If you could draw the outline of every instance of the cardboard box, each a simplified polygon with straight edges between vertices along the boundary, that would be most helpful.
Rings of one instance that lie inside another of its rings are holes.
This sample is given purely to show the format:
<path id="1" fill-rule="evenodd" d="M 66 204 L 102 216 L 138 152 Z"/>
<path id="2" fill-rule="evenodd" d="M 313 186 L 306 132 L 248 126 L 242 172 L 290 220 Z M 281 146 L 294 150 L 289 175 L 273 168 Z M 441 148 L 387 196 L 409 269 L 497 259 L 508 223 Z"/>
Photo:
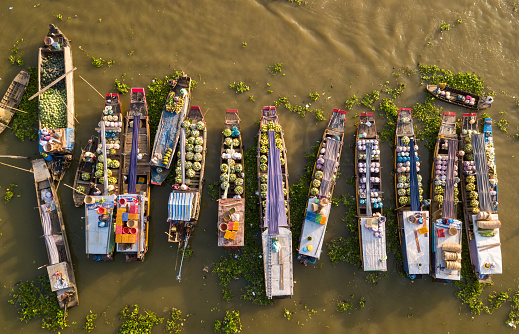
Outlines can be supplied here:
<path id="1" fill-rule="evenodd" d="M 129 213 L 128 216 L 128 220 L 137 220 L 139 219 L 139 215 L 136 213 Z"/>
<path id="2" fill-rule="evenodd" d="M 121 214 L 126 212 L 126 209 L 124 208 L 118 208 L 117 210 L 117 214 L 120 215 L 121 215 Z"/>
<path id="3" fill-rule="evenodd" d="M 121 215 L 118 215 L 116 218 L 116 225 L 118 226 L 122 226 L 124 225 L 122 219 Z"/>
<path id="4" fill-rule="evenodd" d="M 128 216 L 129 214 L 125 212 L 126 213 L 122 213 L 122 221 L 128 221 Z"/>
<path id="5" fill-rule="evenodd" d="M 115 242 L 117 243 L 121 243 L 123 242 L 122 240 L 122 236 L 124 235 L 120 234 L 116 234 L 115 238 Z"/>
<path id="6" fill-rule="evenodd" d="M 118 235 L 116 234 L 121 234 L 123 233 L 123 229 L 122 225 L 116 225 L 115 234 Z"/>
<path id="7" fill-rule="evenodd" d="M 233 229 L 233 231 L 237 231 L 239 228 L 239 224 L 240 226 L 239 222 L 234 222 Z"/>
<path id="8" fill-rule="evenodd" d="M 322 217 L 320 223 L 322 225 L 326 225 L 327 217 Z"/>
<path id="9" fill-rule="evenodd" d="M 136 241 L 136 235 L 132 234 L 129 234 L 128 237 L 128 243 L 135 243 Z"/>
<path id="10" fill-rule="evenodd" d="M 132 205 L 130 205 L 129 212 L 129 213 L 133 214 L 137 214 L 138 212 L 138 206 L 134 204 Z"/>

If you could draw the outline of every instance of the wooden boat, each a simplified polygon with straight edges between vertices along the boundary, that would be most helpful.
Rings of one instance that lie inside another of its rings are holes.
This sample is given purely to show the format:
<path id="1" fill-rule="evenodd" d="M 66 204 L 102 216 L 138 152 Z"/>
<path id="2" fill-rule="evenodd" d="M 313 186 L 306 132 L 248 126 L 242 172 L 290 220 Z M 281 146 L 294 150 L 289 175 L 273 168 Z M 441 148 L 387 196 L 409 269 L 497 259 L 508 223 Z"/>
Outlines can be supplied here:
<path id="1" fill-rule="evenodd" d="M 290 229 L 288 178 L 287 156 L 283 133 L 275 107 L 263 107 L 258 138 L 257 165 L 258 169 L 258 184 L 260 192 L 260 210 L 262 234 L 262 241 L 265 281 L 266 295 L 269 299 L 276 298 L 290 298 L 293 294 L 293 278 L 292 235 Z"/>
<path id="2" fill-rule="evenodd" d="M 38 87 L 39 93 L 38 97 L 39 109 L 39 151 L 46 160 L 54 180 L 60 181 L 71 163 L 75 137 L 75 123 L 74 95 L 72 54 L 69 41 L 63 33 L 55 26 L 51 24 L 47 35 L 44 40 L 44 46 L 39 48 L 38 67 Z"/>
<path id="3" fill-rule="evenodd" d="M 479 110 L 482 109 L 490 108 L 493 101 L 493 97 L 489 96 L 485 98 L 481 98 L 480 96 L 464 91 L 450 87 L 449 87 L 444 84 L 440 84 L 436 85 L 427 85 L 426 87 L 427 91 L 440 100 L 460 106 L 471 109 Z"/>
<path id="4" fill-rule="evenodd" d="M 93 135 L 82 149 L 82 150 L 75 176 L 73 196 L 74 205 L 77 207 L 83 205 L 85 196 L 91 193 L 94 189 L 92 182 L 95 182 L 96 158 L 97 158 L 96 153 L 98 138 Z"/>
<path id="5" fill-rule="evenodd" d="M 238 110 L 233 110 L 227 109 L 225 115 L 224 131 L 222 133 L 222 141 L 220 157 L 220 168 L 223 169 L 220 177 L 219 198 L 217 227 L 218 229 L 218 246 L 228 249 L 238 249 L 244 245 L 244 237 L 245 201 L 244 194 L 245 190 L 244 179 L 244 171 L 243 144 L 240 129 L 240 121 Z"/>
<path id="6" fill-rule="evenodd" d="M 429 274 L 430 266 L 430 253 L 429 240 L 430 218 L 429 211 L 422 210 L 423 191 L 422 184 L 422 177 L 420 173 L 420 162 L 418 156 L 416 140 L 414 132 L 411 109 L 406 108 L 399 110 L 397 122 L 395 141 L 395 188 L 399 238 L 403 255 L 404 269 L 408 276 L 412 279 Z"/>
<path id="7" fill-rule="evenodd" d="M 205 121 L 202 113 L 200 107 L 192 106 L 188 112 L 180 130 L 180 138 L 177 150 L 176 167 L 175 171 L 176 175 L 175 180 L 176 182 L 170 195 L 168 203 L 168 221 L 169 225 L 168 242 L 178 242 L 180 246 L 183 242 L 184 248 L 184 254 L 187 247 L 189 239 L 198 221 L 204 176 L 206 153 L 206 145 L 207 133 Z M 183 254 L 180 270 L 177 278 L 180 282 L 181 276 L 181 271 L 184 255 Z M 190 137 L 186 139 L 187 129 L 190 129 L 189 133 Z"/>
<path id="8" fill-rule="evenodd" d="M 170 172 L 171 166 L 174 156 L 174 151 L 177 146 L 180 134 L 180 127 L 183 120 L 188 109 L 191 95 L 190 86 L 191 88 L 191 78 L 183 74 L 179 79 L 170 81 L 171 91 L 168 95 L 162 113 L 161 118 L 155 138 L 150 162 L 151 168 L 151 183 L 155 185 L 160 185 L 166 179 Z"/>
<path id="9" fill-rule="evenodd" d="M 8 126 L 21 101 L 22 98 L 25 93 L 25 90 L 29 83 L 30 73 L 26 71 L 22 70 L 16 76 L 11 83 L 3 97 L 0 103 L 0 133 L 2 133 Z"/>
<path id="10" fill-rule="evenodd" d="M 68 308 L 79 304 L 78 295 L 72 260 L 67 239 L 64 222 L 60 207 L 59 199 L 55 190 L 51 176 L 44 160 L 38 159 L 32 161 L 38 205 L 49 262 L 47 269 L 51 290 L 56 293 L 60 308 Z"/>
<path id="11" fill-rule="evenodd" d="M 317 161 L 313 168 L 312 179 L 309 190 L 306 214 L 303 223 L 299 246 L 298 260 L 304 264 L 310 263 L 314 264 L 320 257 L 331 208 L 331 201 L 336 181 L 337 173 L 340 161 L 344 137 L 344 130 L 346 111 L 334 109 L 328 124 L 324 132 L 318 152 Z"/>
<path id="12" fill-rule="evenodd" d="M 108 195 L 119 194 L 120 164 L 122 157 L 122 149 L 123 136 L 122 127 L 123 121 L 118 94 L 108 93 L 105 97 L 105 103 L 101 118 L 99 125 L 96 129 L 100 136 L 93 136 L 82 150 L 77 170 L 75 176 L 73 198 L 75 206 L 78 207 L 82 205 L 86 195 L 99 195 L 104 192 L 104 156 L 108 156 L 107 163 L 107 183 Z M 105 151 L 103 154 L 103 136 L 104 135 Z M 105 131 L 100 130 L 103 123 Z"/>
<path id="13" fill-rule="evenodd" d="M 502 273 L 502 259 L 500 243 L 500 229 L 501 223 L 498 216 L 498 203 L 497 180 L 492 130 L 492 121 L 489 117 L 484 119 L 483 134 L 479 130 L 476 113 L 468 113 L 463 115 L 459 147 L 460 153 L 460 161 L 462 197 L 465 225 L 471 261 L 473 270 L 480 282 L 485 283 L 492 282 L 492 275 Z"/>
<path id="14" fill-rule="evenodd" d="M 148 248 L 149 212 L 150 191 L 149 187 L 150 177 L 149 155 L 150 151 L 148 113 L 144 88 L 132 88 L 130 106 L 125 119 L 124 144 L 121 165 L 121 173 L 119 183 L 119 195 L 117 196 L 116 233 L 115 237 L 116 251 L 126 254 L 126 261 L 143 261 Z"/>
<path id="15" fill-rule="evenodd" d="M 361 257 L 364 271 L 387 271 L 387 264 L 385 225 L 386 219 L 383 214 L 382 192 L 380 154 L 378 135 L 376 129 L 375 119 L 373 113 L 361 113 L 357 133 L 355 149 L 356 169 L 356 192 L 359 239 L 361 251 Z"/>
<path id="16" fill-rule="evenodd" d="M 432 224 L 431 233 L 431 272 L 434 279 L 448 280 L 459 280 L 461 276 L 461 252 L 462 246 L 461 227 L 462 223 L 457 219 L 458 187 L 459 182 L 457 160 L 458 143 L 456 131 L 456 114 L 451 112 L 444 112 L 442 119 L 435 148 L 431 179 L 431 201 L 430 212 Z"/>
<path id="17" fill-rule="evenodd" d="M 117 227 L 122 230 L 122 226 L 114 224 L 115 201 L 116 195 L 88 196 L 85 200 L 85 235 L 86 255 L 98 263 L 100 261 L 107 262 L 113 261 L 113 255 L 115 244 L 115 236 L 114 232 Z"/>

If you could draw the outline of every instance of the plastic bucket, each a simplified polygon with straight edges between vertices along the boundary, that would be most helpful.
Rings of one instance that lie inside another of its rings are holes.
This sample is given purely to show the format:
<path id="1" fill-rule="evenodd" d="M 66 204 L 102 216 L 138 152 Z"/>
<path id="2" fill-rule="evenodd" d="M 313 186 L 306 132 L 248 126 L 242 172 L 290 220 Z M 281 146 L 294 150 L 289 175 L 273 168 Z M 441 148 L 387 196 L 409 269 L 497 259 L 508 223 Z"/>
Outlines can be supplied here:
<path id="1" fill-rule="evenodd" d="M 225 232 L 227 230 L 228 226 L 228 224 L 226 223 L 222 223 L 219 225 L 219 229 L 221 232 Z"/>
<path id="2" fill-rule="evenodd" d="M 126 198 L 120 198 L 119 201 L 119 205 L 122 206 L 126 205 L 127 201 Z"/>
<path id="3" fill-rule="evenodd" d="M 137 233 L 137 229 L 135 228 L 131 228 L 130 231 L 130 233 L 134 235 L 135 234 Z"/>
<path id="4" fill-rule="evenodd" d="M 91 204 L 95 203 L 95 199 L 91 196 L 85 196 L 84 201 L 85 204 Z"/>
<path id="5" fill-rule="evenodd" d="M 129 228 L 133 228 L 137 226 L 137 222 L 134 220 L 128 220 L 126 224 Z"/>
<path id="6" fill-rule="evenodd" d="M 123 234 L 129 234 L 130 232 L 130 228 L 126 227 L 123 227 Z"/>
<path id="7" fill-rule="evenodd" d="M 106 214 L 107 210 L 107 209 L 103 207 L 99 207 L 97 210 L 97 213 L 103 215 L 101 214 Z"/>

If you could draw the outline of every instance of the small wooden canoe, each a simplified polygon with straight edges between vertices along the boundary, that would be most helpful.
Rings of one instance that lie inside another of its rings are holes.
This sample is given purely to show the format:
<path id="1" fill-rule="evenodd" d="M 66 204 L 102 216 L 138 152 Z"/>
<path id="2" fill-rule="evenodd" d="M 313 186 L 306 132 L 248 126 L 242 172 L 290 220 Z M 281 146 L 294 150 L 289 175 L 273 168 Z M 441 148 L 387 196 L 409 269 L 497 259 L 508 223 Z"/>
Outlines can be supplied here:
<path id="1" fill-rule="evenodd" d="M 3 97 L 0 103 L 0 133 L 2 133 L 9 124 L 16 111 L 14 109 L 18 108 L 22 98 L 25 93 L 25 90 L 28 85 L 30 77 L 30 73 L 26 71 L 22 70 L 16 76 L 11 83 Z"/>
<path id="2" fill-rule="evenodd" d="M 426 87 L 427 91 L 440 100 L 466 108 L 478 110 L 483 109 L 490 108 L 493 101 L 493 97 L 489 96 L 485 98 L 481 98 L 480 96 L 447 86 L 444 86 L 444 88 L 439 87 L 441 84 L 437 85 L 427 85 Z"/>

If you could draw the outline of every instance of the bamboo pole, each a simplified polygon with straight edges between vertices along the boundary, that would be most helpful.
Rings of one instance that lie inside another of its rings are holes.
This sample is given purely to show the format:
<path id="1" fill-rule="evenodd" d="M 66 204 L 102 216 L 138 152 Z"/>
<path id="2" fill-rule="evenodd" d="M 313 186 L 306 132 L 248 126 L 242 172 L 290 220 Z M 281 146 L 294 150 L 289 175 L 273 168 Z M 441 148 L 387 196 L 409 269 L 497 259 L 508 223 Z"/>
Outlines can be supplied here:
<path id="1" fill-rule="evenodd" d="M 93 89 L 103 98 L 104 101 L 105 98 L 98 90 L 85 79 L 80 75 L 78 76 Z"/>
<path id="2" fill-rule="evenodd" d="M 36 93 L 28 99 L 29 101 L 40 95 L 42 93 L 53 86 L 69 74 L 76 70 L 77 68 L 78 67 L 74 67 L 74 68 L 62 75 L 52 82 L 47 86 Z"/>
<path id="3" fill-rule="evenodd" d="M 21 159 L 29 159 L 28 157 L 22 156 L 6 155 L 0 155 L 0 158 L 6 158 Z"/>
<path id="4" fill-rule="evenodd" d="M 29 113 L 27 112 L 13 107 L 7 106 L 9 105 L 5 105 L 1 107 L 7 108 L 20 112 L 25 113 Z"/>
<path id="5" fill-rule="evenodd" d="M 17 169 L 28 172 L 33 173 L 31 170 L 24 169 L 16 166 L 11 165 L 1 162 L 0 163 L 2 165 L 3 165 Z"/>
<path id="6" fill-rule="evenodd" d="M 85 196 L 89 196 L 88 195 L 80 191 L 79 191 L 75 188 L 64 183 L 65 186 Z"/>
<path id="7" fill-rule="evenodd" d="M 60 95 L 61 94 L 56 94 L 65 106 L 67 110 L 67 112 L 72 114 L 75 120 L 78 124 L 80 124 L 79 122 L 73 113 L 71 113 L 69 108 L 68 107 L 67 103 L 64 101 Z"/>

